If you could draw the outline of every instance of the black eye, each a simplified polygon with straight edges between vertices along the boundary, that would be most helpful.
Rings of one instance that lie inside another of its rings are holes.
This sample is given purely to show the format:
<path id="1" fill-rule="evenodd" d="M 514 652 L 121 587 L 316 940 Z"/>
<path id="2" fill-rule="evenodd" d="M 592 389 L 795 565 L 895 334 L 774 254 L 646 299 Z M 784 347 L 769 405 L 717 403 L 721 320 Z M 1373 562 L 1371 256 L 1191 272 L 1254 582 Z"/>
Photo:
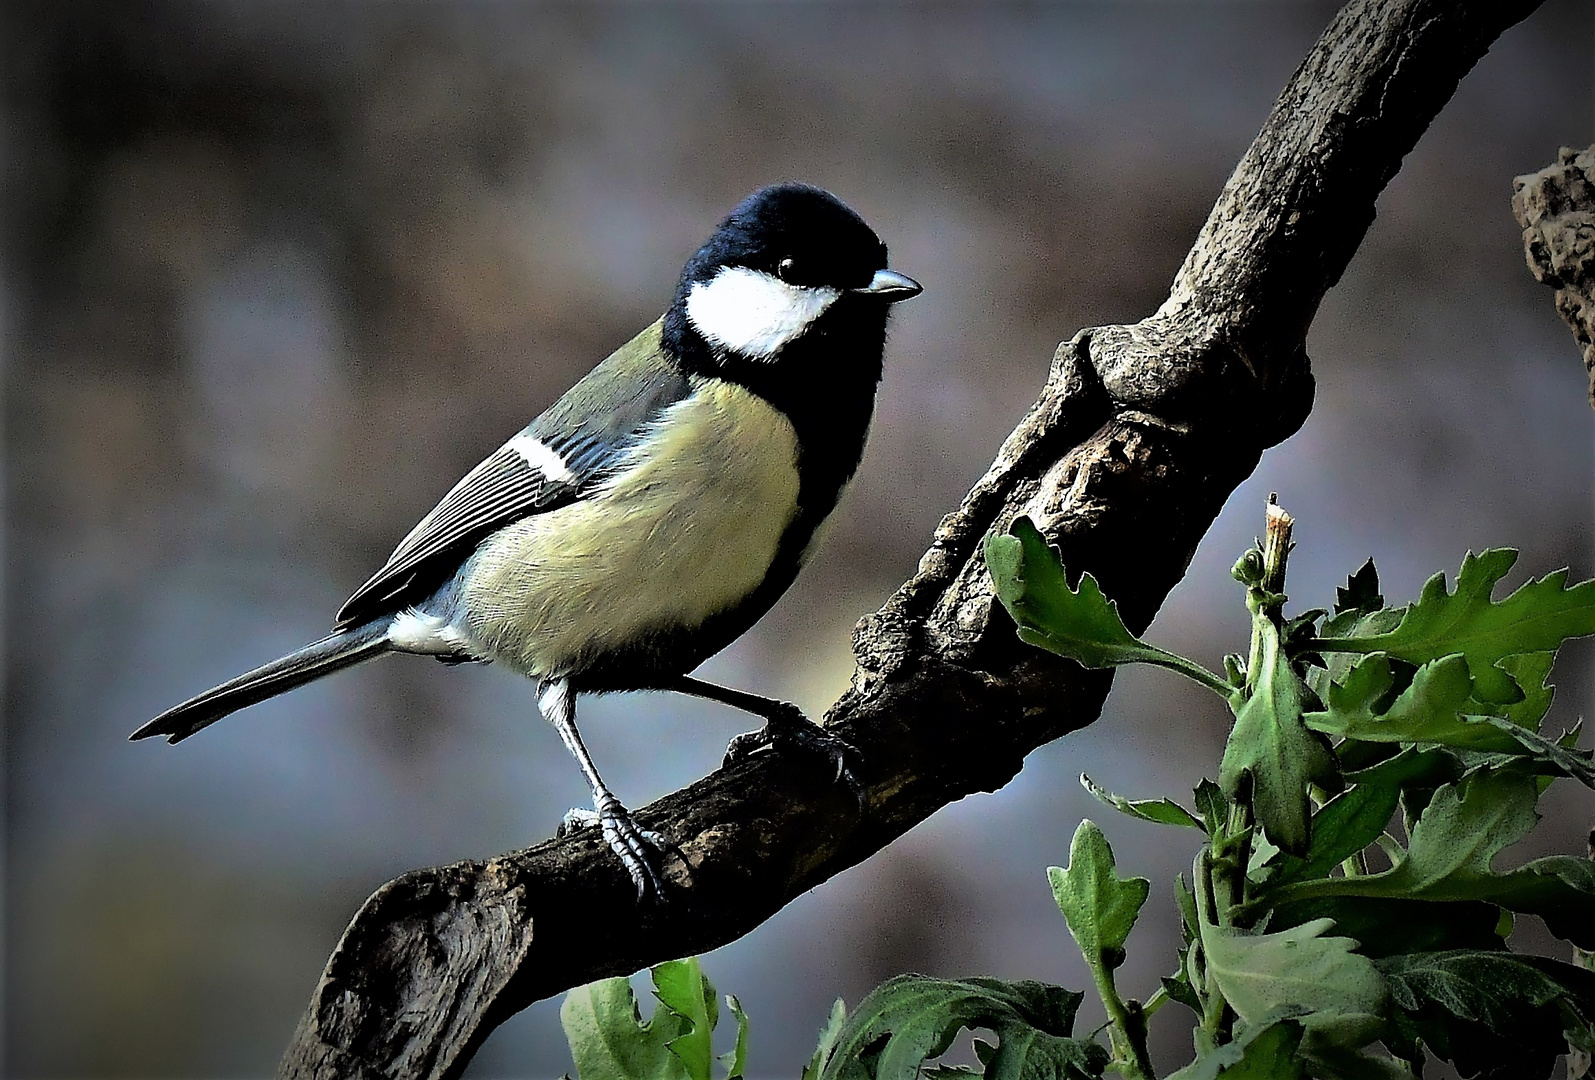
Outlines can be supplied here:
<path id="1" fill-rule="evenodd" d="M 795 264 L 793 258 L 785 258 L 780 261 L 777 268 L 777 275 L 784 281 L 791 282 Z"/>

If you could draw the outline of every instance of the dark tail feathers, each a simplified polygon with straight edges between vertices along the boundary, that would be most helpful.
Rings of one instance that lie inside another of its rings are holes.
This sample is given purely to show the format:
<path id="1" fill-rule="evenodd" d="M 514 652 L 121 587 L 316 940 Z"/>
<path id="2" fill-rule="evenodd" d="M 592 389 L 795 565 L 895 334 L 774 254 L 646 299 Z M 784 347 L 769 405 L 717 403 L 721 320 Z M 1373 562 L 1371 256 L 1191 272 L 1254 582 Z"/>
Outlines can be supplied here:
<path id="1" fill-rule="evenodd" d="M 174 744 L 232 713 L 388 651 L 387 637 L 391 616 L 322 639 L 277 660 L 243 674 L 167 710 L 130 735 L 133 740 L 165 735 Z"/>

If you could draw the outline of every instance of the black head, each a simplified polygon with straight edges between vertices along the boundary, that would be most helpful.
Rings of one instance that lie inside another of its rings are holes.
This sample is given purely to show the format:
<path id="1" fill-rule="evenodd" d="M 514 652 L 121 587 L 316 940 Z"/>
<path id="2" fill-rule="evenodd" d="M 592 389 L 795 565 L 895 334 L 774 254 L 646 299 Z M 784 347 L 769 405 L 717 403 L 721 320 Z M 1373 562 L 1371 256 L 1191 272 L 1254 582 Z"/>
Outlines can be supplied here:
<path id="1" fill-rule="evenodd" d="M 855 212 L 826 191 L 808 185 L 784 184 L 759 189 L 737 206 L 685 266 L 665 326 L 666 339 L 686 353 L 707 351 L 717 361 L 774 363 L 788 346 L 837 315 L 864 309 L 879 322 L 883 336 L 886 305 L 919 293 L 920 289 L 912 280 L 887 270 L 887 247 Z"/>
<path id="2" fill-rule="evenodd" d="M 737 206 L 684 268 L 682 285 L 711 281 L 724 267 L 741 267 L 761 271 L 794 285 L 829 286 L 841 289 L 865 286 L 887 263 L 887 248 L 861 217 L 830 193 L 809 185 L 785 184 L 759 189 Z"/>

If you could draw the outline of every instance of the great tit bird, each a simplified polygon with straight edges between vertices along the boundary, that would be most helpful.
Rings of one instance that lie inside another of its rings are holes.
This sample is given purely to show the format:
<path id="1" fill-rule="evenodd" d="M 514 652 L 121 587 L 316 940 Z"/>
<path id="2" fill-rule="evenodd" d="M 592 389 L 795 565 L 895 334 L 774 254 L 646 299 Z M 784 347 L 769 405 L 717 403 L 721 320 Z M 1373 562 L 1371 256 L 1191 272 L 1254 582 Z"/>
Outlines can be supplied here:
<path id="1" fill-rule="evenodd" d="M 389 651 L 430 655 L 447 662 L 494 661 L 539 682 L 538 705 L 576 759 L 592 789 L 595 810 L 577 820 L 596 823 L 642 895 L 661 893 L 654 860 L 661 841 L 640 827 L 600 777 L 575 725 L 576 693 L 668 689 L 722 702 L 764 718 L 764 731 L 733 740 L 733 753 L 779 739 L 826 753 L 843 774 L 843 745 L 791 705 L 693 679 L 688 673 L 746 631 L 792 583 L 861 459 L 881 372 L 890 305 L 920 293 L 917 282 L 887 268 L 887 248 L 858 215 L 826 190 L 787 183 L 758 190 L 736 207 L 685 265 L 668 312 L 580 379 L 565 395 L 466 475 L 405 537 L 382 568 L 341 607 L 330 635 L 163 712 L 131 736 L 178 742 L 235 711 Z"/>

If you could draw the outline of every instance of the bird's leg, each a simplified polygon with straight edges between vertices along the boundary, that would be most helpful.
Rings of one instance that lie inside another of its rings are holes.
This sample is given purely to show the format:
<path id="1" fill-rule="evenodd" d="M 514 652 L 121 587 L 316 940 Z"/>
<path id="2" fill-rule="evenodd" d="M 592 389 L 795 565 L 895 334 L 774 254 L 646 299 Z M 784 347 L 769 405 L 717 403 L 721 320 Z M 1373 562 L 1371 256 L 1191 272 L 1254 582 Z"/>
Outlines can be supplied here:
<path id="1" fill-rule="evenodd" d="M 576 827 L 598 825 L 606 842 L 625 867 L 637 890 L 639 899 L 663 899 L 662 883 L 654 864 L 660 852 L 673 847 L 656 834 L 641 828 L 602 780 L 575 724 L 575 697 L 567 679 L 548 681 L 539 689 L 539 709 L 554 727 L 582 770 L 593 793 L 594 811 L 571 810 L 560 827 L 561 835 Z"/>
<path id="2" fill-rule="evenodd" d="M 861 812 L 867 807 L 867 792 L 850 767 L 849 758 L 857 759 L 857 751 L 850 745 L 807 717 L 796 705 L 717 685 L 682 675 L 663 688 L 719 702 L 763 718 L 767 722 L 762 730 L 740 734 L 731 740 L 724 759 L 727 765 L 741 760 L 766 747 L 789 746 L 824 759 L 834 770 L 834 782 L 844 782 L 857 798 Z"/>

